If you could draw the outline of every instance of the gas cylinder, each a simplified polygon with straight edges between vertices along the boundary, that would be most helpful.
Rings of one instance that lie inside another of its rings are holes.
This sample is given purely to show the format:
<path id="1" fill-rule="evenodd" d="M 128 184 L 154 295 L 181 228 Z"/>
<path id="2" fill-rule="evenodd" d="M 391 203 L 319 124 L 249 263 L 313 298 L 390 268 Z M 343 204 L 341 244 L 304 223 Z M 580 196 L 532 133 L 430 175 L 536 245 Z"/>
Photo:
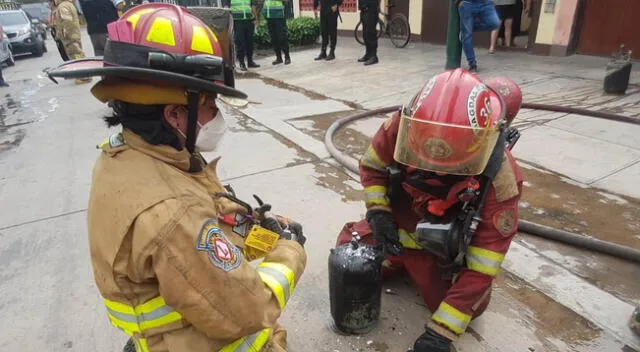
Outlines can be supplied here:
<path id="1" fill-rule="evenodd" d="M 337 329 L 347 334 L 363 334 L 373 330 L 376 326 L 380 315 L 382 284 L 381 268 L 384 257 L 382 253 L 371 246 L 360 242 L 360 236 L 354 232 L 352 241 L 332 249 L 329 258 L 329 281 L 331 314 Z"/>
<path id="2" fill-rule="evenodd" d="M 608 94 L 625 94 L 629 84 L 630 76 L 632 67 L 631 58 L 631 50 L 626 50 L 622 44 L 618 52 L 614 54 L 614 58 L 607 64 L 604 82 L 604 91 Z"/>

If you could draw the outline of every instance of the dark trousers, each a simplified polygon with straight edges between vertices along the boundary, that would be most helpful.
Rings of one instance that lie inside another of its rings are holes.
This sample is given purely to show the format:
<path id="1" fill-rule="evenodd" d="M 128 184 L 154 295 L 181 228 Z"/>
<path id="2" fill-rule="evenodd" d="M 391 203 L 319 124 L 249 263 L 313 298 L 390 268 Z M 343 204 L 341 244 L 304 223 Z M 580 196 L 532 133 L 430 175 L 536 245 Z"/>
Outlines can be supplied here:
<path id="1" fill-rule="evenodd" d="M 233 31 L 234 35 L 234 41 L 236 52 L 237 59 L 241 62 L 245 63 L 244 62 L 245 56 L 249 62 L 253 60 L 253 47 L 254 25 L 253 21 L 249 20 L 234 20 L 234 27 Z"/>
<path id="2" fill-rule="evenodd" d="M 360 18 L 362 22 L 363 26 L 363 38 L 365 43 L 366 51 L 366 55 L 370 57 L 377 56 L 378 39 L 376 30 L 378 22 L 379 6 L 369 6 L 368 8 L 361 10 L 360 14 Z"/>
<path id="3" fill-rule="evenodd" d="M 108 36 L 107 33 L 93 33 L 95 34 L 90 34 L 90 38 L 94 51 L 94 55 L 97 56 L 103 56 L 104 54 L 105 47 Z"/>
<path id="4" fill-rule="evenodd" d="M 2 66 L 0 63 L 0 84 L 4 84 L 6 83 L 3 76 L 2 71 Z"/>
<path id="5" fill-rule="evenodd" d="M 272 45 L 277 58 L 282 59 L 282 54 L 284 51 L 285 57 L 289 57 L 288 32 L 285 18 L 280 19 L 268 19 L 267 22 Z"/>
<path id="6" fill-rule="evenodd" d="M 322 10 L 320 17 L 320 25 L 322 41 L 322 51 L 325 52 L 328 45 L 330 44 L 330 49 L 332 52 L 335 50 L 337 39 L 337 29 L 338 11 L 334 12 L 330 9 L 326 10 Z"/>

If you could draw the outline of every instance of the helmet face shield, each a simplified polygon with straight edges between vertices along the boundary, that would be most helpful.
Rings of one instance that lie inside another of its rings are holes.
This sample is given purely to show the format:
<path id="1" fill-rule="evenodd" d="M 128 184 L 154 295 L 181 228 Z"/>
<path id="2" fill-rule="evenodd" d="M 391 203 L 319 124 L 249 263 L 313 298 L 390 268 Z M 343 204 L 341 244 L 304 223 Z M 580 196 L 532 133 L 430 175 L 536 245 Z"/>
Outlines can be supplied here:
<path id="1" fill-rule="evenodd" d="M 427 171 L 460 175 L 477 175 L 483 172 L 493 151 L 500 133 L 500 126 L 480 127 L 462 126 L 435 122 L 424 119 L 418 119 L 407 116 L 404 108 L 401 116 L 394 154 L 394 159 L 400 163 Z"/>

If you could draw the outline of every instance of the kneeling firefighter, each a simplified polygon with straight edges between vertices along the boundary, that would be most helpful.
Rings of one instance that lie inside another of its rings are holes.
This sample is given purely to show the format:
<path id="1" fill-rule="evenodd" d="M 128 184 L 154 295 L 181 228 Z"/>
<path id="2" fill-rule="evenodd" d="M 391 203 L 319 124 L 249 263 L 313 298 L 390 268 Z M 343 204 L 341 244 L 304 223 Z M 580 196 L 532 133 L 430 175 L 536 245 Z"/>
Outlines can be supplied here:
<path id="1" fill-rule="evenodd" d="M 111 323 L 132 337 L 125 349 L 141 352 L 287 351 L 286 333 L 277 322 L 305 267 L 304 237 L 299 225 L 289 229 L 286 223 L 271 215 L 269 205 L 261 203 L 257 210 L 237 199 L 231 187 L 220 184 L 215 168 L 218 159 L 208 165 L 199 152 L 214 151 L 226 129 L 221 104 L 243 101 L 245 94 L 225 84 L 221 44 L 213 31 L 184 8 L 168 4 L 155 3 L 136 6 L 108 26 L 109 36 L 103 61 L 96 59 L 75 60 L 48 71 L 49 76 L 69 78 L 101 76 L 102 80 L 92 88 L 93 96 L 113 106 L 113 116 L 105 118 L 109 126 L 121 124 L 124 129 L 100 145 L 101 152 L 94 169 L 88 214 L 89 238 L 94 275 Z M 254 268 L 248 261 L 263 256 L 264 261 Z"/>
<path id="2" fill-rule="evenodd" d="M 331 254 L 344 253 L 344 257 L 330 260 L 331 286 L 350 287 L 348 283 L 359 281 L 336 282 L 354 273 L 382 277 L 406 272 L 418 288 L 427 306 L 433 313 L 424 333 L 415 341 L 414 352 L 449 352 L 452 343 L 464 332 L 472 319 L 482 314 L 490 300 L 491 286 L 517 229 L 518 205 L 523 181 L 520 170 L 510 151 L 519 133 L 508 125 L 521 106 L 521 91 L 511 79 L 501 78 L 484 83 L 472 73 L 458 69 L 439 74 L 431 79 L 408 104 L 386 121 L 374 136 L 368 149 L 360 161 L 360 178 L 364 188 L 367 211 L 365 220 L 345 224 L 337 240 L 338 248 Z M 333 309 L 338 306 L 349 307 L 340 300 L 351 299 L 350 289 L 331 290 L 332 312 L 337 326 L 375 326 L 375 322 L 358 320 L 354 325 L 351 317 L 366 317 L 375 320 L 378 316 L 364 309 L 365 315 Z M 380 248 L 385 255 L 383 263 L 376 268 L 373 255 L 369 255 L 368 270 L 350 264 L 337 269 L 331 263 L 363 263 L 363 255 L 348 259 L 354 251 L 341 249 L 357 247 L 358 238 L 372 249 Z M 379 301 L 380 292 L 372 294 L 361 293 L 361 297 Z M 362 310 L 362 300 L 355 299 L 352 307 Z M 345 268 L 352 272 L 336 274 Z"/>

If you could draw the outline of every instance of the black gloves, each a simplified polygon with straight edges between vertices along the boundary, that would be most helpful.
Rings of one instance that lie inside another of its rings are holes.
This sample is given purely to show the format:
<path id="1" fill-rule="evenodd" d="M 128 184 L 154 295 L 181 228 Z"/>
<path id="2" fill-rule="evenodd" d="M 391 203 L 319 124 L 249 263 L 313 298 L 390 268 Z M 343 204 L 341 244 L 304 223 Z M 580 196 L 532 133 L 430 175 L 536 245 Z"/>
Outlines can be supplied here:
<path id="1" fill-rule="evenodd" d="M 259 225 L 266 229 L 280 235 L 282 239 L 293 240 L 304 246 L 306 238 L 303 234 L 302 225 L 289 219 L 279 216 L 271 214 L 271 205 L 263 203 L 255 210 L 261 220 Z"/>
<path id="2" fill-rule="evenodd" d="M 424 334 L 421 335 L 416 341 L 413 348 L 410 352 L 450 352 L 451 344 L 450 340 L 438 334 L 430 329 L 428 327 Z"/>
<path id="3" fill-rule="evenodd" d="M 367 211 L 366 218 L 373 232 L 374 237 L 377 243 L 382 246 L 385 254 L 394 255 L 400 255 L 403 251 L 403 247 L 399 240 L 398 231 L 394 223 L 391 212 L 381 209 L 374 209 Z"/>

